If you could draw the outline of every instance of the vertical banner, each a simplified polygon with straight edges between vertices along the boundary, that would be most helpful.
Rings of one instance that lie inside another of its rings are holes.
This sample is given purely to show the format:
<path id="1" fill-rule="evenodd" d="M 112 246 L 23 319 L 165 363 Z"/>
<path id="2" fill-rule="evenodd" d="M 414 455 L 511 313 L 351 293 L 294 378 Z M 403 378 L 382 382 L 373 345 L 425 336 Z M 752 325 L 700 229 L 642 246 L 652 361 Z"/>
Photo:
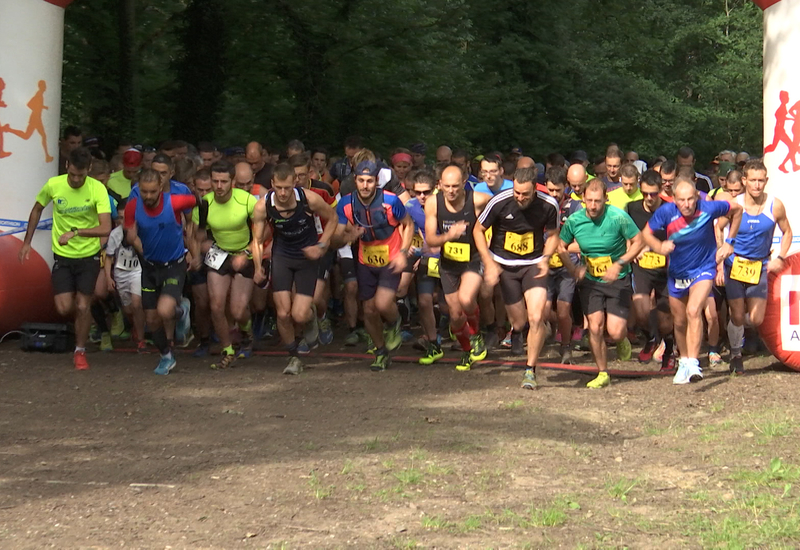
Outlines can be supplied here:
<path id="1" fill-rule="evenodd" d="M 787 215 L 795 236 L 792 252 L 800 250 L 800 208 L 796 208 L 798 193 L 800 189 L 800 72 L 797 67 L 796 54 L 800 49 L 800 0 L 759 0 L 755 2 L 764 10 L 764 75 L 763 79 L 764 109 L 764 160 L 768 170 L 769 182 L 767 191 L 782 200 L 786 206 Z M 780 235 L 777 231 L 776 244 Z"/>
<path id="2" fill-rule="evenodd" d="M 28 217 L 38 191 L 49 178 L 57 175 L 63 46 L 64 10 L 69 0 L 0 0 L 0 82 L 0 187 L 3 199 L 0 203 L 0 334 L 19 327 L 22 322 L 51 319 L 54 314 L 49 272 L 52 261 L 49 225 L 52 215 L 51 207 L 47 208 L 34 238 L 30 261 L 21 266 L 17 259 Z"/>

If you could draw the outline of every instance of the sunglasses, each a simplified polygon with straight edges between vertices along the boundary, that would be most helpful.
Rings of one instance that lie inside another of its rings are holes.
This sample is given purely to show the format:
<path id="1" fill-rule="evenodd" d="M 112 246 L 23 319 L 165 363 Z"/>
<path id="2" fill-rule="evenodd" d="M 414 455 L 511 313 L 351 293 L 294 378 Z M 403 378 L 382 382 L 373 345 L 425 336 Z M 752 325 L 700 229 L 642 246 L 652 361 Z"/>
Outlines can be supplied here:
<path id="1" fill-rule="evenodd" d="M 414 193 L 419 196 L 420 195 L 424 196 L 433 194 L 433 190 L 425 190 L 423 191 L 415 190 Z"/>
<path id="2" fill-rule="evenodd" d="M 642 195 L 645 197 L 655 197 L 659 196 L 660 192 L 642 192 Z"/>

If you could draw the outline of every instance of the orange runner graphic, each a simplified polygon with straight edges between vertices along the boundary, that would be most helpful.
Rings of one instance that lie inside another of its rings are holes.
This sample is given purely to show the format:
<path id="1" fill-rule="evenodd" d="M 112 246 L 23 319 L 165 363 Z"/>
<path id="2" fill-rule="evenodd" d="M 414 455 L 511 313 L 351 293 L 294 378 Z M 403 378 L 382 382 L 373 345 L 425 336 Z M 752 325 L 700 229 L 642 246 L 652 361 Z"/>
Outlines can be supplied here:
<path id="1" fill-rule="evenodd" d="M 10 126 L 0 124 L 0 158 L 10 157 L 11 153 L 5 151 L 3 145 L 3 141 L 4 133 L 10 130 Z M 4 108 L 8 105 L 2 100 L 2 96 L 5 88 L 5 84 L 4 80 L 0 77 L 0 108 Z"/>
<path id="2" fill-rule="evenodd" d="M 16 135 L 24 140 L 29 140 L 36 131 L 41 137 L 46 162 L 52 162 L 55 158 L 49 154 L 47 146 L 47 138 L 42 117 L 43 111 L 49 109 L 44 103 L 44 94 L 46 90 L 46 83 L 43 79 L 38 82 L 38 91 L 27 104 L 31 112 L 27 128 L 24 132 L 22 131 L 9 128 L 7 131 Z"/>

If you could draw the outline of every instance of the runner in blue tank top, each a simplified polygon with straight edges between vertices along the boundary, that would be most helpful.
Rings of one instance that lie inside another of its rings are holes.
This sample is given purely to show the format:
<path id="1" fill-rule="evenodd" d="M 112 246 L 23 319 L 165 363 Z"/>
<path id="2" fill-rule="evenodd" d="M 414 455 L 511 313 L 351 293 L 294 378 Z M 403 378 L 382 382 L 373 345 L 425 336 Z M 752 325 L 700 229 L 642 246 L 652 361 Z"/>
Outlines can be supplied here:
<path id="1" fill-rule="evenodd" d="M 703 313 L 706 301 L 710 294 L 716 271 L 716 265 L 733 253 L 733 243 L 740 224 L 742 208 L 736 202 L 701 200 L 692 180 L 679 174 L 674 183 L 674 203 L 666 203 L 655 212 L 642 232 L 645 242 L 653 252 L 669 257 L 668 278 L 668 289 L 674 325 L 675 339 L 681 355 L 677 372 L 673 380 L 673 384 L 685 384 L 704 378 L 698 360 L 703 332 Z M 730 237 L 718 248 L 714 228 L 714 219 L 724 216 L 731 218 Z M 662 241 L 655 237 L 654 232 L 666 229 L 667 240 Z"/>
<path id="2" fill-rule="evenodd" d="M 728 332 L 731 349 L 730 372 L 740 375 L 744 370 L 741 351 L 745 324 L 754 328 L 760 326 L 764 319 L 768 289 L 767 282 L 767 271 L 776 273 L 782 270 L 792 242 L 792 231 L 787 218 L 784 205 L 779 199 L 767 194 L 764 189 L 768 181 L 767 170 L 762 161 L 753 159 L 745 165 L 743 179 L 745 192 L 734 199 L 743 209 L 742 220 L 734 245 L 734 253 L 725 262 L 725 285 L 730 312 Z M 774 259 L 770 260 L 774 232 L 777 224 L 782 233 L 780 252 Z"/>
<path id="3" fill-rule="evenodd" d="M 186 265 L 183 226 L 175 215 L 196 205 L 196 197 L 192 195 L 174 195 L 163 192 L 159 174 L 151 169 L 144 169 L 140 175 L 137 196 L 129 198 L 125 208 L 125 228 L 128 241 L 141 257 L 141 274 L 142 306 L 145 312 L 147 324 L 153 335 L 153 341 L 161 353 L 161 359 L 154 372 L 161 375 L 169 374 L 176 364 L 172 351 L 172 340 L 176 333 L 179 341 L 184 340 L 190 328 L 189 301 L 182 296 L 187 269 Z M 193 239 L 187 239 L 192 248 L 193 269 L 199 268 L 199 256 Z"/>

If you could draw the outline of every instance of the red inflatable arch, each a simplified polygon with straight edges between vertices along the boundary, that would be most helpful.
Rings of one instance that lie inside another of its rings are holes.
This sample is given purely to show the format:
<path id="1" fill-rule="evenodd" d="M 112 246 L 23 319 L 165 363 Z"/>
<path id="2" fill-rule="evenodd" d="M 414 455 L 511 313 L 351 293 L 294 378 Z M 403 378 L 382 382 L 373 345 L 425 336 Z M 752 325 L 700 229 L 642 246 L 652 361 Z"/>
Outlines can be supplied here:
<path id="1" fill-rule="evenodd" d="M 768 296 L 765 317 L 760 329 L 761 336 L 767 346 L 774 356 L 793 370 L 800 371 L 800 253 L 788 257 L 784 270 L 774 275 L 769 273 L 768 286 Z"/>

